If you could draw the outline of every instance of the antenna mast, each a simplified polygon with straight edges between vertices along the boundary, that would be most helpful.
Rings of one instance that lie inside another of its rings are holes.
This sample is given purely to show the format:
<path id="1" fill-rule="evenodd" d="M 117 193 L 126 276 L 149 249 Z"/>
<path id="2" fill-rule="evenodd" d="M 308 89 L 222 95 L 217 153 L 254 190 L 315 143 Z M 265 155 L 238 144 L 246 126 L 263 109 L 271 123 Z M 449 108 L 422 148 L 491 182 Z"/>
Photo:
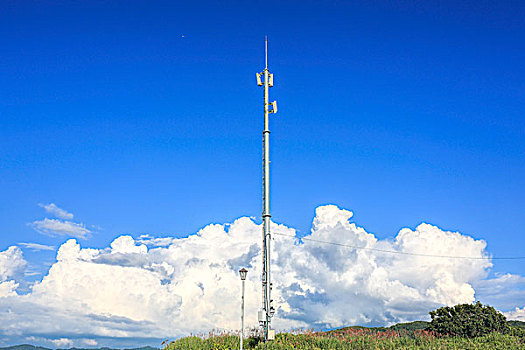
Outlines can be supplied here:
<path id="1" fill-rule="evenodd" d="M 259 324 L 263 327 L 265 341 L 274 339 L 274 331 L 270 327 L 271 319 L 275 311 L 271 297 L 272 284 L 270 278 L 270 244 L 271 240 L 270 225 L 271 216 L 270 213 L 270 171 L 269 148 L 269 138 L 270 134 L 269 125 L 269 113 L 277 113 L 277 106 L 276 101 L 269 102 L 269 88 L 273 86 L 273 76 L 268 69 L 268 49 L 267 38 L 265 38 L 265 70 L 261 73 L 256 73 L 258 86 L 264 86 L 264 118 L 263 141 L 263 208 L 262 212 L 263 230 L 262 234 L 263 238 L 262 284 L 262 307 L 258 313 Z"/>

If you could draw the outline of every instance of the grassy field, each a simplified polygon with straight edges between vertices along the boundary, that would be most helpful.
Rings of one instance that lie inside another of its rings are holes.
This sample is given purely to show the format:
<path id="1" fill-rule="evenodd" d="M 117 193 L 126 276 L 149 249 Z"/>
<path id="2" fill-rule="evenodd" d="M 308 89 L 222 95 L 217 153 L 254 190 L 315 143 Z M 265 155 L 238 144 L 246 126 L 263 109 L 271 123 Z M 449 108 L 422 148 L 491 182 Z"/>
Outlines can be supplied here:
<path id="1" fill-rule="evenodd" d="M 458 337 L 451 337 L 437 336 L 423 330 L 402 330 L 384 329 L 380 330 L 363 328 L 347 328 L 328 332 L 321 332 L 303 331 L 277 334 L 275 340 L 266 344 L 256 342 L 255 338 L 245 339 L 244 349 L 266 349 L 270 350 L 291 349 L 404 349 L 470 349 L 485 350 L 525 349 L 525 332 L 521 329 L 513 328 L 510 334 L 493 333 L 485 336 L 470 339 Z M 212 333 L 206 336 L 193 336 L 182 338 L 170 343 L 165 344 L 164 350 L 170 350 L 203 349 L 208 350 L 239 349 L 239 336 L 228 334 Z"/>

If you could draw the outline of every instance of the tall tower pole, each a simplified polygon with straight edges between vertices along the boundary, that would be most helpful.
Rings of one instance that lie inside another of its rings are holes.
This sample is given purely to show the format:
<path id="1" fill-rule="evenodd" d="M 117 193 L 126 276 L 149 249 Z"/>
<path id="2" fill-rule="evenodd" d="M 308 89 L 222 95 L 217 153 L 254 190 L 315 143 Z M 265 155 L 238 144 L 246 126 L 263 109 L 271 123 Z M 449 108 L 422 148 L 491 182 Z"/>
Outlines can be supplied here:
<path id="1" fill-rule="evenodd" d="M 273 302 L 271 295 L 272 286 L 270 276 L 270 245 L 271 241 L 270 222 L 271 218 L 270 209 L 270 170 L 269 147 L 269 138 L 270 134 L 269 125 L 269 113 L 277 113 L 277 108 L 276 101 L 269 103 L 269 88 L 273 86 L 273 75 L 268 71 L 267 39 L 265 39 L 265 70 L 261 73 L 257 73 L 257 81 L 259 86 L 264 86 L 264 118 L 263 141 L 263 208 L 262 213 L 263 229 L 262 236 L 263 240 L 262 245 L 263 250 L 262 283 L 262 307 L 259 313 L 259 321 L 264 331 L 265 341 L 273 339 L 273 333 L 270 327 L 271 319 L 274 313 Z"/>

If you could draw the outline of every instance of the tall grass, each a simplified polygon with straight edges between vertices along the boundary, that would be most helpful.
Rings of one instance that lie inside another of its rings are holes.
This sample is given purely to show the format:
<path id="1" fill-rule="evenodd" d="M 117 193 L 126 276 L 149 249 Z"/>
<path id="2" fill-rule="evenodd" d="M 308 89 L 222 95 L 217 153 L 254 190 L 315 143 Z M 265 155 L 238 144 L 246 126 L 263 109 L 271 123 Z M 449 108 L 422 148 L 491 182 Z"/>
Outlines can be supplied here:
<path id="1" fill-rule="evenodd" d="M 412 331 L 403 331 L 387 330 L 379 331 L 371 329 L 346 329 L 341 331 L 323 332 L 304 331 L 281 333 L 277 334 L 275 340 L 266 344 L 262 343 L 257 344 L 253 335 L 244 342 L 245 349 L 274 350 L 303 349 L 307 350 L 326 349 L 374 349 L 378 350 L 397 349 L 411 350 L 416 349 L 439 349 L 492 350 L 497 349 L 506 350 L 525 349 L 525 339 L 517 335 L 494 333 L 484 336 L 470 339 L 458 337 L 440 337 L 430 332 L 418 330 Z M 164 350 L 222 350 L 239 348 L 239 336 L 229 332 L 213 332 L 206 335 L 185 337 L 165 344 Z"/>

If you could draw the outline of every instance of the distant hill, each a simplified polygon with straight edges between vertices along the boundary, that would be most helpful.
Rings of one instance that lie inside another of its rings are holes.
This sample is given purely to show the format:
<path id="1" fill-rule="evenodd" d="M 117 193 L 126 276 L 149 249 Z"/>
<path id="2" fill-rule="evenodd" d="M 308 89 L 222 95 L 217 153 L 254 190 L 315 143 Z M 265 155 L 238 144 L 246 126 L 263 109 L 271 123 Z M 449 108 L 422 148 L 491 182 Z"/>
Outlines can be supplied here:
<path id="1" fill-rule="evenodd" d="M 516 327 L 525 329 L 525 322 L 521 321 L 513 320 L 509 321 L 507 321 L 507 324 L 512 327 Z"/>
<path id="2" fill-rule="evenodd" d="M 424 330 L 428 326 L 430 322 L 424 321 L 415 321 L 411 322 L 405 323 L 400 323 L 393 325 L 389 327 L 375 327 L 353 326 L 345 327 L 329 331 L 326 333 L 334 332 L 338 332 L 343 331 L 349 329 L 367 329 L 382 332 L 380 331 L 394 330 L 398 331 L 405 330 L 411 331 L 418 330 Z M 525 329 L 525 322 L 512 320 L 513 321 L 507 321 L 507 324 L 512 327 L 515 327 Z"/>
<path id="3" fill-rule="evenodd" d="M 28 344 L 21 344 L 23 345 L 18 345 L 0 348 L 0 350 L 52 350 L 52 349 L 44 347 L 36 346 Z M 149 347 L 151 346 L 146 346 L 144 347 L 135 348 L 119 349 L 115 349 L 106 347 L 98 348 L 73 348 L 67 349 L 68 350 L 159 350 L 159 348 Z M 56 349 L 59 350 L 66 350 L 66 349 Z"/>
<path id="4" fill-rule="evenodd" d="M 426 328 L 429 324 L 429 322 L 423 321 L 412 321 L 414 322 L 403 323 L 399 323 L 391 326 L 389 329 L 394 330 L 422 330 Z"/>
<path id="5" fill-rule="evenodd" d="M 417 330 L 423 330 L 428 326 L 429 322 L 423 321 L 416 321 L 412 322 L 404 323 L 400 323 L 387 327 L 376 327 L 354 326 L 350 326 L 332 330 L 326 333 L 334 332 L 338 332 L 343 331 L 349 329 L 366 329 L 381 332 L 392 330 L 399 331 L 406 330 L 410 331 Z"/>
<path id="6" fill-rule="evenodd" d="M 31 345 L 29 344 L 21 344 L 23 345 L 18 345 L 1 348 L 0 349 L 1 350 L 51 350 L 51 349 L 43 347 Z"/>

